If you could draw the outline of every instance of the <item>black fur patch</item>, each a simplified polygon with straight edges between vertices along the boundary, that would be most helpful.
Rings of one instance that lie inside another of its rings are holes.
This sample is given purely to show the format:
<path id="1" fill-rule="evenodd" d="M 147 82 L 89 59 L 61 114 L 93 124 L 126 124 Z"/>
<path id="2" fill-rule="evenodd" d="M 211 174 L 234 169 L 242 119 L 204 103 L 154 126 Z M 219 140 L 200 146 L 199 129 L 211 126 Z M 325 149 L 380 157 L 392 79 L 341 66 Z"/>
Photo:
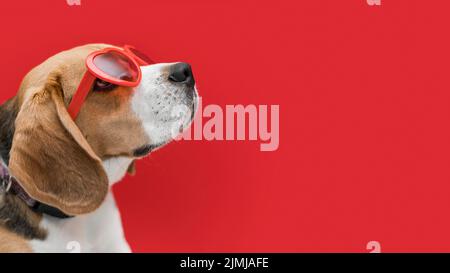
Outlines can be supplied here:
<path id="1" fill-rule="evenodd" d="M 147 155 L 156 147 L 152 145 L 146 145 L 134 150 L 133 156 L 134 155 L 136 157 L 142 157 Z"/>
<path id="2" fill-rule="evenodd" d="M 0 157 L 4 160 L 7 165 L 9 160 L 13 137 L 15 130 L 15 122 L 18 112 L 18 108 L 15 99 L 11 99 L 4 104 L 0 106 Z"/>

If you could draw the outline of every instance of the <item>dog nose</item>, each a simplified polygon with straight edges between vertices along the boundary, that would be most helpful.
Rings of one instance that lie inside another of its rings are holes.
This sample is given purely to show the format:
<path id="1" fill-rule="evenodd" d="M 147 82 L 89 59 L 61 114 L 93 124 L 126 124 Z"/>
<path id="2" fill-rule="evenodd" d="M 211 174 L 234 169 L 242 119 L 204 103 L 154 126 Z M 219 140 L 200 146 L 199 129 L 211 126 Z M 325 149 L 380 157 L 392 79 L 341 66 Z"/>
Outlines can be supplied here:
<path id="1" fill-rule="evenodd" d="M 177 83 L 185 84 L 191 87 L 195 86 L 195 81 L 193 76 L 191 67 L 189 64 L 185 63 L 176 63 L 170 67 L 169 74 L 169 81 L 171 81 Z"/>

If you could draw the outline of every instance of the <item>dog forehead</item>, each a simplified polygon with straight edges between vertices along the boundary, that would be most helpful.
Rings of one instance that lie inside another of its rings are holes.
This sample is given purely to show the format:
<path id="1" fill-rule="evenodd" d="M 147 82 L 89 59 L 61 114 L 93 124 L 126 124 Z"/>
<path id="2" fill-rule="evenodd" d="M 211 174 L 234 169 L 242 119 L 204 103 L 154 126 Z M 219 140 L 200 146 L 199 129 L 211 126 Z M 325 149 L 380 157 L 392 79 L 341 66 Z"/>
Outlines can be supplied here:
<path id="1" fill-rule="evenodd" d="M 83 76 L 87 69 L 85 63 L 87 56 L 93 52 L 108 47 L 116 47 L 108 44 L 88 44 L 81 46 L 75 47 L 71 49 L 60 52 L 50 57 L 29 71 L 22 81 L 19 90 L 17 94 L 19 103 L 23 102 L 25 98 L 40 90 L 46 83 L 50 75 L 57 75 L 64 93 L 64 98 L 69 98 L 73 96 Z"/>

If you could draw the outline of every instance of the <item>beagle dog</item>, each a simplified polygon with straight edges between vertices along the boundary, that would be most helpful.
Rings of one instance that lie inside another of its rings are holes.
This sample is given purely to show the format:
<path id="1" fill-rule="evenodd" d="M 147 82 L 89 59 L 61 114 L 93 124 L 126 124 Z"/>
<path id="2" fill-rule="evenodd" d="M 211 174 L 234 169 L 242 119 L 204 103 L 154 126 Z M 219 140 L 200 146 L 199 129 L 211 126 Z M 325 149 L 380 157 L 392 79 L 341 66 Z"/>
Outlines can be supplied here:
<path id="1" fill-rule="evenodd" d="M 75 121 L 70 117 L 67 108 L 86 70 L 85 60 L 90 53 L 111 46 L 104 44 L 89 44 L 62 52 L 48 59 L 30 71 L 23 80 L 16 96 L 0 106 L 0 252 L 70 252 L 74 250 L 82 252 L 131 252 L 124 235 L 119 211 L 116 206 L 111 186 L 122 179 L 128 171 L 132 173 L 135 160 L 140 159 L 170 142 L 175 136 L 190 125 L 197 107 L 198 96 L 193 75 L 190 66 L 185 63 L 159 64 L 141 66 L 142 80 L 137 87 L 115 86 L 100 80 L 96 80 Z"/>

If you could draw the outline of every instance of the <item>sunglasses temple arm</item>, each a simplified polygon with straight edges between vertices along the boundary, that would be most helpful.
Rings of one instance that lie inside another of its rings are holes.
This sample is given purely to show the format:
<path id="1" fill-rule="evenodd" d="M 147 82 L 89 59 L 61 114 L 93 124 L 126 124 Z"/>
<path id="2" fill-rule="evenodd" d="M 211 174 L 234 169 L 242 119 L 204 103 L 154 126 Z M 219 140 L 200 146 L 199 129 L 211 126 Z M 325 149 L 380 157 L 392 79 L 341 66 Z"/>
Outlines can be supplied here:
<path id="1" fill-rule="evenodd" d="M 145 61 L 138 56 L 134 53 L 130 49 L 131 46 L 126 45 L 123 47 L 124 51 L 133 56 L 135 56 L 135 61 L 141 66 L 145 66 L 156 63 L 151 59 L 150 58 L 149 62 Z"/>
<path id="2" fill-rule="evenodd" d="M 146 66 L 152 64 L 156 63 L 151 59 L 150 58 L 149 62 L 145 61 L 138 57 L 137 56 L 137 60 L 136 60 L 139 65 L 142 66 Z M 134 53 L 133 56 L 136 56 Z"/>
<path id="3" fill-rule="evenodd" d="M 142 61 L 138 61 L 138 63 L 140 66 L 144 66 L 149 65 L 149 63 Z"/>
<path id="4" fill-rule="evenodd" d="M 90 91 L 93 84 L 96 78 L 88 70 L 84 75 L 80 83 L 76 92 L 73 96 L 72 100 L 69 105 L 67 110 L 74 121 L 76 119 L 81 108 L 87 96 Z"/>

